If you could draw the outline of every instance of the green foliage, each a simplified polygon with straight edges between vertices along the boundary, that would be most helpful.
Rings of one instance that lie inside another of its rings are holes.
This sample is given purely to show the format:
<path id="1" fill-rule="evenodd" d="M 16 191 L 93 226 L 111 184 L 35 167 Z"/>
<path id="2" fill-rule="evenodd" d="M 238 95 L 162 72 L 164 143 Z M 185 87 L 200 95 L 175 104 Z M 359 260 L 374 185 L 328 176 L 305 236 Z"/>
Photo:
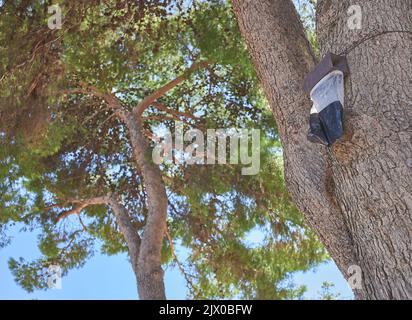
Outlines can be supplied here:
<path id="1" fill-rule="evenodd" d="M 174 202 L 183 214 L 172 214 L 174 235 L 182 239 L 184 246 L 191 248 L 192 254 L 187 262 L 194 276 L 196 285 L 191 289 L 194 298 L 230 298 L 283 299 L 300 297 L 303 289 L 285 287 L 284 283 L 294 271 L 307 270 L 326 258 L 326 254 L 314 236 L 305 229 L 301 214 L 295 208 L 288 197 L 283 183 L 282 162 L 270 151 L 275 143 L 268 143 L 262 147 L 262 166 L 259 174 L 255 176 L 239 176 L 233 172 L 229 174 L 219 167 L 211 169 L 196 168 L 197 180 L 192 180 L 191 170 L 187 172 L 191 178 L 185 184 L 185 198 Z M 257 246 L 250 246 L 247 242 L 249 232 L 264 236 Z"/>
<path id="2" fill-rule="evenodd" d="M 79 232 L 76 231 L 64 238 L 56 238 L 56 234 L 52 234 L 44 235 L 39 244 L 39 247 L 42 252 L 43 257 L 31 262 L 26 262 L 24 258 L 15 259 L 11 257 L 8 262 L 9 267 L 17 283 L 28 292 L 32 292 L 36 289 L 48 289 L 48 280 L 50 276 L 49 269 L 52 266 L 59 266 L 63 276 L 67 274 L 68 270 L 82 267 L 86 261 L 93 253 L 91 249 L 93 245 L 93 239 L 90 238 L 78 237 Z M 68 242 L 63 248 L 57 245 Z"/>
<path id="3" fill-rule="evenodd" d="M 340 298 L 341 294 L 339 293 L 333 293 L 332 291 L 335 285 L 333 283 L 327 282 L 323 282 L 322 285 L 322 289 L 320 293 L 320 299 L 323 300 L 337 300 Z"/>
<path id="4" fill-rule="evenodd" d="M 198 128 L 204 132 L 206 128 L 259 128 L 261 132 L 261 170 L 257 176 L 241 176 L 241 165 L 194 165 L 162 164 L 161 168 L 169 197 L 168 222 L 171 236 L 190 253 L 186 262 L 180 262 L 191 290 L 191 296 L 198 298 L 224 298 L 239 297 L 263 299 L 300 298 L 305 288 L 285 284 L 293 272 L 308 269 L 327 258 L 325 251 L 311 232 L 306 229 L 301 215 L 291 201 L 284 185 L 280 143 L 275 124 L 255 75 L 229 4 L 224 1 L 81 1 L 75 5 L 70 1 L 61 1 L 65 23 L 62 30 L 47 30 L 47 12 L 44 1 L 5 3 L 0 10 L 0 109 L 2 116 L 0 131 L 0 246 L 8 243 L 7 232 L 9 225 L 17 223 L 28 231 L 35 229 L 40 233 L 38 246 L 42 255 L 35 261 L 10 259 L 9 265 L 17 282 L 26 290 L 46 289 L 47 269 L 52 264 L 60 265 L 64 276 L 70 269 L 81 267 L 97 249 L 108 256 L 127 251 L 127 246 L 109 207 L 100 205 L 87 208 L 58 222 L 57 216 L 76 207 L 69 199 L 85 199 L 115 192 L 122 195 L 122 201 L 137 229 L 142 233 L 147 216 L 145 187 L 134 161 L 126 128 L 101 99 L 85 94 L 64 94 L 84 82 L 103 91 L 115 93 L 125 107 L 130 109 L 161 86 L 183 74 L 188 78 L 156 101 L 172 110 L 193 115 L 184 119 L 186 128 Z M 143 114 L 144 130 L 149 138 L 161 128 L 175 130 L 175 120 L 152 104 Z M 170 243 L 165 238 L 162 253 L 162 264 L 167 265 L 175 264 Z M 189 75 L 185 72 L 194 62 L 209 61 L 209 65 Z M 257 230 L 264 238 L 256 245 L 249 245 L 247 236 Z"/>

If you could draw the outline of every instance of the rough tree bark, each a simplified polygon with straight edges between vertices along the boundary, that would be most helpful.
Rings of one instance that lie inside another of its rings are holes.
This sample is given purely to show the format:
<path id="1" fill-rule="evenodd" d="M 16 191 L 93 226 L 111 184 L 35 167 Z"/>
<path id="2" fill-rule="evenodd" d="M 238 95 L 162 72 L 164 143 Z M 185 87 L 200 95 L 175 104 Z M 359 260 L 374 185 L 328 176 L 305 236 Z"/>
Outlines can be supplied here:
<path id="1" fill-rule="evenodd" d="M 161 251 L 166 228 L 166 224 L 168 200 L 164 183 L 162 179 L 160 168 L 152 162 L 151 150 L 143 134 L 143 130 L 140 118 L 133 113 L 129 113 L 122 117 L 128 129 L 131 143 L 132 144 L 136 162 L 141 170 L 147 195 L 147 200 L 148 214 L 139 253 L 137 273 L 139 297 L 145 300 L 166 300 L 164 282 L 164 272 L 161 265 Z"/>
<path id="2" fill-rule="evenodd" d="M 295 8 L 291 0 L 232 0 L 241 31 L 246 41 L 254 64 L 278 124 L 284 150 L 286 184 L 297 205 L 304 214 L 308 224 L 319 236 L 345 277 L 349 278 L 348 267 L 355 264 L 361 268 L 363 277 L 362 289 L 355 291 L 357 298 L 372 299 L 412 299 L 412 179 L 411 175 L 412 159 L 411 127 L 412 121 L 412 35 L 411 0 L 388 1 L 384 0 L 362 1 L 319 0 L 317 10 L 317 33 L 322 55 L 328 52 L 347 55 L 351 74 L 345 85 L 344 138 L 329 149 L 306 142 L 308 119 L 311 103 L 303 91 L 303 78 L 314 66 L 315 60 Z M 348 9 L 351 4 L 360 4 L 362 12 L 362 29 L 353 31 L 347 27 Z"/>

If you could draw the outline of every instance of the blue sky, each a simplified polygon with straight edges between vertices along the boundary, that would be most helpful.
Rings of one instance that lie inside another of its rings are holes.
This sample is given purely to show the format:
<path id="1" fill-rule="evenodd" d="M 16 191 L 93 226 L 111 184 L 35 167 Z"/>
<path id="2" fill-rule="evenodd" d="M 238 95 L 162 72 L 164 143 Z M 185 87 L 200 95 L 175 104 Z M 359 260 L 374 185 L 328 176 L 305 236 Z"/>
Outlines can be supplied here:
<path id="1" fill-rule="evenodd" d="M 137 299 L 137 294 L 134 275 L 125 254 L 107 257 L 103 255 L 97 254 L 89 260 L 83 268 L 70 271 L 67 277 L 63 277 L 61 290 L 38 291 L 28 294 L 15 283 L 7 265 L 9 257 L 23 257 L 27 259 L 35 258 L 39 253 L 36 246 L 37 240 L 34 233 L 20 233 L 15 232 L 12 244 L 0 251 L 0 299 L 123 299 Z M 333 262 L 329 262 L 319 266 L 314 270 L 305 273 L 301 272 L 294 274 L 293 281 L 297 284 L 306 284 L 308 288 L 305 298 L 310 299 L 318 298 L 322 283 L 326 281 L 336 284 L 333 292 L 340 292 L 342 299 L 352 299 L 353 295 L 349 287 Z M 165 280 L 167 299 L 186 299 L 186 284 L 184 279 L 176 268 L 168 268 L 166 272 Z M 253 234 L 249 240 L 254 241 L 259 241 L 258 234 Z M 182 249 L 177 248 L 177 255 L 183 256 Z"/>

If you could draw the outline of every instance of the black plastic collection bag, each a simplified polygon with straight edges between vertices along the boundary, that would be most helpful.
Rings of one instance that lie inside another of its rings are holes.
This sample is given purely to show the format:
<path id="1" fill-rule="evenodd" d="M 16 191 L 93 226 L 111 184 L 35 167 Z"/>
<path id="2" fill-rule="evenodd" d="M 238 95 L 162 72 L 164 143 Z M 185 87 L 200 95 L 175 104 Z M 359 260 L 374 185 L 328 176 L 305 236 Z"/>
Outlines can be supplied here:
<path id="1" fill-rule="evenodd" d="M 314 143 L 317 143 L 322 144 L 327 146 L 330 144 L 329 143 L 324 132 L 322 125 L 320 121 L 320 118 L 318 113 L 311 113 L 310 115 L 309 126 L 309 130 L 307 136 L 308 140 Z"/>
<path id="2" fill-rule="evenodd" d="M 339 56 L 328 52 L 312 72 L 305 77 L 304 84 L 305 91 L 309 94 L 313 104 L 310 114 L 309 121 L 309 130 L 307 136 L 308 140 L 314 143 L 330 146 L 343 136 L 343 127 L 342 123 L 343 119 L 344 99 L 344 77 L 349 74 L 349 68 L 345 56 Z"/>
<path id="3" fill-rule="evenodd" d="M 328 146 L 332 145 L 334 142 L 343 136 L 343 128 L 342 124 L 343 114 L 343 107 L 340 101 L 335 101 L 323 109 L 318 113 L 311 113 L 309 123 L 308 140 L 314 143 L 322 144 Z"/>

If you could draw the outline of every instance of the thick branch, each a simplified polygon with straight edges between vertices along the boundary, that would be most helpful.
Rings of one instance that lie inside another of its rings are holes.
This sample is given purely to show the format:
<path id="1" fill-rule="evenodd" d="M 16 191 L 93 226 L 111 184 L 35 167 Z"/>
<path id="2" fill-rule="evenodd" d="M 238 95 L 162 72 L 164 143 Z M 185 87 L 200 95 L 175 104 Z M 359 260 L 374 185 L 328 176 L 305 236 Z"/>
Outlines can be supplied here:
<path id="1" fill-rule="evenodd" d="M 138 270 L 138 262 L 140 250 L 141 240 L 137 229 L 132 222 L 131 218 L 122 204 L 116 195 L 109 196 L 108 202 L 116 218 L 116 221 L 118 225 L 120 230 L 124 237 L 128 246 L 129 255 L 132 263 L 132 267 L 136 275 Z"/>
<path id="2" fill-rule="evenodd" d="M 78 205 L 74 208 L 70 210 L 64 212 L 58 215 L 56 219 L 57 222 L 71 215 L 75 214 L 79 215 L 83 209 L 84 210 L 87 207 L 93 205 L 97 205 L 108 204 L 108 200 L 109 200 L 107 196 L 103 196 L 101 197 L 97 197 L 84 200 L 70 200 L 65 203 L 77 204 L 75 205 Z M 58 205 L 53 205 L 56 206 L 60 206 Z M 65 204 L 61 205 L 64 206 Z"/>
<path id="3" fill-rule="evenodd" d="M 195 71 L 211 63 L 208 61 L 203 61 L 201 62 L 195 63 L 184 73 L 160 88 L 153 93 L 143 99 L 134 109 L 134 113 L 139 117 L 150 105 L 169 91 L 184 81 Z"/>
<path id="4" fill-rule="evenodd" d="M 99 98 L 103 100 L 107 103 L 108 107 L 115 110 L 118 110 L 122 108 L 122 102 L 113 94 L 100 91 L 99 89 L 95 87 L 82 82 L 81 84 L 80 82 L 81 87 L 65 90 L 62 93 L 67 95 L 72 94 L 78 94 L 91 95 L 95 97 Z"/>

